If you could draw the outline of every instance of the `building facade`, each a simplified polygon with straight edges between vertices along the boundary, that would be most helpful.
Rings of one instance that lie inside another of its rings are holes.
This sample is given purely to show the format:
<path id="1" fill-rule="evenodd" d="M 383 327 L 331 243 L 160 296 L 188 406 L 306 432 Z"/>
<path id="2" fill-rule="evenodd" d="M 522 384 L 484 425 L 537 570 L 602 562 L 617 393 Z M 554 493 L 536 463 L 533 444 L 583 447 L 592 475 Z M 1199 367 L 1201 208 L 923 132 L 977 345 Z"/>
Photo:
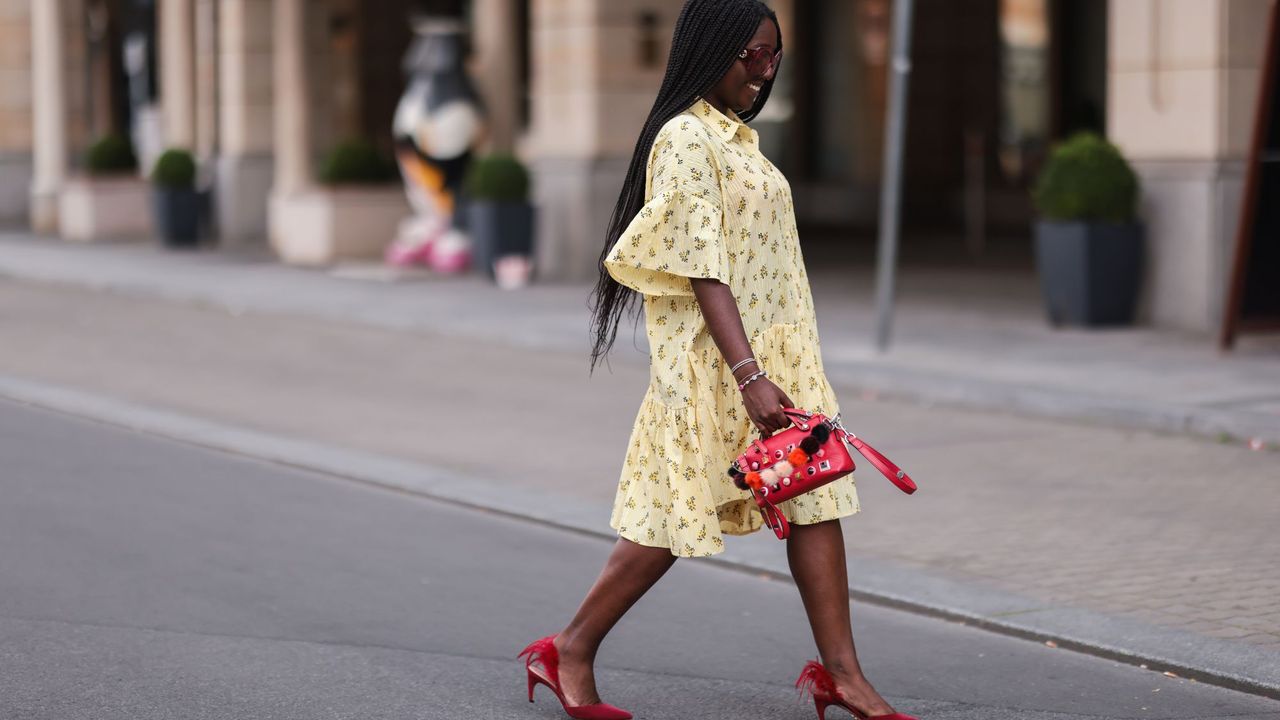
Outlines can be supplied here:
<path id="1" fill-rule="evenodd" d="M 412 36 L 412 16 L 435 13 L 462 14 L 470 29 L 470 69 L 486 100 L 490 149 L 513 150 L 531 166 L 535 177 L 540 277 L 579 281 L 593 277 L 610 213 L 638 132 L 663 73 L 678 0 L 0 0 L 0 220 L 56 234 L 60 223 L 57 198 L 92 140 L 110 131 L 132 134 L 143 166 L 163 147 L 190 148 L 201 161 L 202 181 L 213 193 L 217 233 L 223 244 L 264 243 L 271 233 L 271 216 L 314 184 L 316 159 L 344 137 L 366 137 L 389 149 L 391 120 L 404 83 L 401 62 Z M 1051 143 L 1078 129 L 1100 130 L 1119 146 L 1141 174 L 1149 247 L 1144 316 L 1155 325 L 1212 333 L 1220 322 L 1259 82 L 1269 0 L 917 0 L 907 144 L 904 217 L 908 244 L 942 237 L 975 255 L 996 239 L 1027 244 L 1032 213 L 1027 192 Z M 772 0 L 782 23 L 786 58 L 770 105 L 756 122 L 765 151 L 790 177 L 806 243 L 844 242 L 873 233 L 878 197 L 891 0 Z"/>

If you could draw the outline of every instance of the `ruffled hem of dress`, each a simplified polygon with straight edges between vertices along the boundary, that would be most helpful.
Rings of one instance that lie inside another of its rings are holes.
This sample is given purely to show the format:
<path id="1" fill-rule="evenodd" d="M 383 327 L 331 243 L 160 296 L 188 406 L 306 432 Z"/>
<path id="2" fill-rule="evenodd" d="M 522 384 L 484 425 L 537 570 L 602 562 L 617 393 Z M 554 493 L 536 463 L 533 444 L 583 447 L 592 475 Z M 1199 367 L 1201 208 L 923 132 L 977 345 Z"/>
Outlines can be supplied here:
<path id="1" fill-rule="evenodd" d="M 627 456 L 609 524 L 623 537 L 643 545 L 669 548 L 674 555 L 685 557 L 714 555 L 724 550 L 723 535 L 747 532 L 760 526 L 759 514 L 754 517 L 755 528 L 738 528 L 737 523 L 754 521 L 747 513 L 737 512 L 726 518 L 721 516 L 721 508 L 751 501 L 747 494 L 733 486 L 727 475 L 728 463 L 717 469 L 722 453 L 712 447 L 704 447 L 719 429 L 705 404 L 671 408 L 660 402 L 652 386 L 641 404 L 628 446 Z M 716 475 L 725 473 L 723 484 Z M 735 525 L 725 528 L 726 519 Z"/>

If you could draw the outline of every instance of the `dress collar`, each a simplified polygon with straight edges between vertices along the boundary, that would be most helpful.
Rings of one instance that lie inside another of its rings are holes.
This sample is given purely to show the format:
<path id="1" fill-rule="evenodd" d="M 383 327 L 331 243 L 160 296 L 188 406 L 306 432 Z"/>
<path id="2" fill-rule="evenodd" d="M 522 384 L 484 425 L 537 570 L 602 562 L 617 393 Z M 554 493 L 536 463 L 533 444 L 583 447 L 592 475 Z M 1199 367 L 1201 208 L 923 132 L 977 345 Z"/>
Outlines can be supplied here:
<path id="1" fill-rule="evenodd" d="M 746 130 L 748 134 L 752 131 L 730 109 L 728 117 L 719 111 L 703 98 L 699 98 L 691 107 L 690 111 L 699 118 L 720 137 L 725 141 L 729 141 L 741 130 Z"/>

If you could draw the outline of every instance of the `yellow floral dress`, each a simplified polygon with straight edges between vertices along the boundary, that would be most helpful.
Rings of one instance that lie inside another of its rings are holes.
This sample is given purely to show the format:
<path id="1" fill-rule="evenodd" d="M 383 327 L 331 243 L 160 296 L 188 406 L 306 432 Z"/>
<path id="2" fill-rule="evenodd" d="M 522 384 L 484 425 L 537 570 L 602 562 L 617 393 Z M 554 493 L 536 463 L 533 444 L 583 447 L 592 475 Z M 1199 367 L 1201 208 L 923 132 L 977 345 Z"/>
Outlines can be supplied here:
<path id="1" fill-rule="evenodd" d="M 650 383 L 632 431 L 610 523 L 622 537 L 643 545 L 669 548 L 677 556 L 709 556 L 724 551 L 723 534 L 744 535 L 760 528 L 763 520 L 749 493 L 736 487 L 726 471 L 755 433 L 728 365 L 715 345 L 693 294 L 689 278 L 715 278 L 729 286 L 737 302 L 746 334 L 759 364 L 799 407 L 832 415 L 838 412 L 836 399 L 823 371 L 811 292 L 799 245 L 789 182 L 759 151 L 757 132 L 701 100 L 660 128 L 647 163 L 646 203 L 607 255 L 605 267 L 617 281 L 643 294 L 650 358 Z M 859 506 L 852 475 L 778 506 L 791 523 L 811 524 L 856 513 Z"/>

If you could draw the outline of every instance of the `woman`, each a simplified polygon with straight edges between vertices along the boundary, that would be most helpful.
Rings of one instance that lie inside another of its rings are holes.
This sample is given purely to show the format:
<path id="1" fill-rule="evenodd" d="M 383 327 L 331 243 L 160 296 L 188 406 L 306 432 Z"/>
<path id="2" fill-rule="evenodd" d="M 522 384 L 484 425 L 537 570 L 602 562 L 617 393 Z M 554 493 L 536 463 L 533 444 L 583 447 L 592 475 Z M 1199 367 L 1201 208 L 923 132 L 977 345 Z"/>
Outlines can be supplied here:
<path id="1" fill-rule="evenodd" d="M 756 133 L 744 124 L 757 115 L 768 99 L 783 52 L 776 15 L 759 0 L 688 0 L 678 20 L 664 81 L 640 137 L 609 228 L 595 300 L 593 368 L 612 346 L 620 317 L 637 294 L 642 295 L 651 356 L 651 380 L 631 437 L 611 521 L 620 536 L 603 571 L 567 628 L 524 649 L 531 702 L 536 683 L 552 688 L 571 718 L 628 719 L 631 714 L 599 701 L 592 665 L 601 641 L 620 618 L 682 556 L 708 556 L 723 551 L 723 535 L 758 531 L 763 521 L 750 495 L 736 487 L 725 471 L 756 432 L 768 435 L 791 425 L 782 409 L 797 406 L 833 417 L 837 411 L 835 396 L 823 373 L 808 278 L 800 255 L 789 184 L 758 150 Z M 820 716 L 828 704 L 839 704 L 857 716 L 904 720 L 872 687 L 859 667 L 851 632 L 844 547 L 839 519 L 860 509 L 851 475 L 778 506 L 794 527 L 786 550 L 824 666 L 811 662 L 800 679 L 813 690 Z"/>

